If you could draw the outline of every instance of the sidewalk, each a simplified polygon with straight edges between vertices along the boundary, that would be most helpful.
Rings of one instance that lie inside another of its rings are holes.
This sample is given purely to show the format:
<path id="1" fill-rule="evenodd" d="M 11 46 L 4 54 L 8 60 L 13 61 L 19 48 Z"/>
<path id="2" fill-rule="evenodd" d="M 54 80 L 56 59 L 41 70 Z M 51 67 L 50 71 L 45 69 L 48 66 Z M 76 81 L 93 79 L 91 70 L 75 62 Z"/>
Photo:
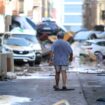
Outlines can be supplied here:
<path id="1" fill-rule="evenodd" d="M 88 104 L 89 105 L 105 105 L 105 74 L 103 73 L 92 74 L 94 73 L 90 74 L 92 73 L 80 73 L 79 76 L 80 82 L 81 80 L 82 88 L 83 92 Z"/>
<path id="2" fill-rule="evenodd" d="M 59 101 L 64 100 L 68 101 L 70 105 L 105 105 L 105 72 L 103 68 L 101 67 L 91 66 L 92 64 L 88 65 L 90 66 L 84 65 L 79 65 L 75 67 L 75 66 L 70 65 L 70 68 L 68 72 L 67 70 L 68 80 L 68 88 L 73 88 L 76 90 L 66 91 L 55 91 L 53 90 L 54 80 L 54 68 L 45 64 L 46 65 L 42 65 L 39 67 L 32 67 L 34 68 L 27 67 L 17 68 L 18 74 L 17 79 L 5 81 L 0 81 L 0 105 L 14 105 L 16 104 L 17 105 L 52 105 Z M 9 104 L 12 103 L 9 101 L 12 101 L 13 104 Z M 5 104 L 3 102 L 9 102 Z M 60 83 L 60 88 L 61 86 L 61 81 Z M 15 103 L 14 101 L 14 100 L 16 101 Z M 16 102 L 20 103 L 18 104 Z M 18 70 L 19 68 L 19 72 Z M 101 102 L 100 100 L 101 98 Z"/>

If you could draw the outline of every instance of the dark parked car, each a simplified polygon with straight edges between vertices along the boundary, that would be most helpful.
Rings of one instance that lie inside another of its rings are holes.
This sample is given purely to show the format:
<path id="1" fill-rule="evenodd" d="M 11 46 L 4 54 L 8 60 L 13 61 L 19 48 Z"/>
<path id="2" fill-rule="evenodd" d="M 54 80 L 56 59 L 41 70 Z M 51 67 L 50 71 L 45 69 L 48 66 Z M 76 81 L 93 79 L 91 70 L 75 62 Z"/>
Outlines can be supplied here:
<path id="1" fill-rule="evenodd" d="M 45 40 L 48 36 L 49 35 L 56 35 L 59 30 L 59 26 L 57 25 L 55 21 L 47 20 L 43 21 L 41 23 L 37 24 L 37 34 L 38 32 L 37 37 L 41 40 Z"/>
<path id="2" fill-rule="evenodd" d="M 40 35 L 41 34 L 44 32 L 48 32 L 50 34 L 56 34 L 58 30 L 58 27 L 55 21 L 45 20 L 47 21 L 44 21 L 37 25 L 37 31 Z"/>

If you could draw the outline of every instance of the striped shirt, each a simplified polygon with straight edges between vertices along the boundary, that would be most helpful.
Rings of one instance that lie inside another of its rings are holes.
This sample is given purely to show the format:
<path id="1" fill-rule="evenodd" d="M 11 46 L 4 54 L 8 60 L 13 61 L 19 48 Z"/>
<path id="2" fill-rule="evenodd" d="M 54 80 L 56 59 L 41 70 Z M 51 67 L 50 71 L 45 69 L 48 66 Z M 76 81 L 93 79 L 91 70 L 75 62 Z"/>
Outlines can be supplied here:
<path id="1" fill-rule="evenodd" d="M 69 63 L 69 59 L 70 55 L 72 52 L 72 50 L 69 43 L 68 42 L 61 39 L 56 40 L 53 44 L 52 43 L 51 50 L 53 53 L 54 54 L 52 59 L 53 59 L 54 66 L 55 65 L 68 65 Z"/>

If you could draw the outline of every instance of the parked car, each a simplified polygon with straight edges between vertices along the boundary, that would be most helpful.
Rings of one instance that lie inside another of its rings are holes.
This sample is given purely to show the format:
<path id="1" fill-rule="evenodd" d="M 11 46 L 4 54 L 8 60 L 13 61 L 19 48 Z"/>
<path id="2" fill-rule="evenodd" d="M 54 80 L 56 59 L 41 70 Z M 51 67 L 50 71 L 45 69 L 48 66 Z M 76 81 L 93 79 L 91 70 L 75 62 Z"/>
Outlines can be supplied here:
<path id="1" fill-rule="evenodd" d="M 36 58 L 35 52 L 32 47 L 32 45 L 29 41 L 22 38 L 10 37 L 4 41 L 3 48 L 4 52 L 12 52 L 13 53 L 13 57 L 15 62 L 24 62 L 25 64 L 25 62 L 29 63 L 30 66 L 33 66 Z"/>
<path id="2" fill-rule="evenodd" d="M 40 31 L 45 32 L 49 32 L 49 34 L 53 34 L 52 35 L 57 33 L 59 28 L 56 22 L 57 21 L 52 20 L 54 19 L 48 18 L 44 18 L 41 23 L 37 25 L 37 27 L 39 30 Z"/>
<path id="3" fill-rule="evenodd" d="M 74 41 L 83 41 L 93 39 L 95 39 L 102 38 L 100 39 L 105 38 L 105 32 L 99 31 L 79 31 L 81 32 L 77 32 L 76 35 L 75 33 L 73 37 Z"/>
<path id="4" fill-rule="evenodd" d="M 37 24 L 37 34 L 38 32 L 37 37 L 41 40 L 43 40 L 48 39 L 46 38 L 50 35 L 56 35 L 59 29 L 59 28 L 55 21 L 47 20 L 43 21 L 41 23 Z"/>
<path id="5" fill-rule="evenodd" d="M 24 30 L 21 32 L 17 32 L 13 31 L 15 32 L 11 31 L 12 35 L 12 36 L 20 38 L 23 38 L 31 42 L 33 47 L 32 48 L 34 49 L 36 57 L 35 62 L 35 64 L 40 64 L 41 62 L 42 54 L 42 50 L 41 45 L 39 41 L 36 36 L 32 33 L 31 32 L 30 30 Z"/>
<path id="6" fill-rule="evenodd" d="M 59 24 L 58 25 L 55 21 L 51 21 L 48 20 L 44 21 L 41 23 L 37 25 L 37 34 L 38 32 L 37 36 L 40 41 L 50 40 L 50 38 L 52 42 L 53 39 L 53 37 L 55 41 L 56 37 L 56 36 L 58 32 L 62 32 L 65 33 L 64 39 L 67 40 L 68 40 L 72 37 L 73 33 L 74 32 L 68 31 L 67 32 L 66 28 Z"/>
<path id="7" fill-rule="evenodd" d="M 90 57 L 96 56 L 96 59 L 98 60 L 101 59 L 102 61 L 105 57 L 105 39 L 95 39 L 93 40 L 88 40 L 83 43 L 82 43 L 81 47 L 81 51 L 80 54 L 85 55 L 92 56 Z"/>
<path id="8" fill-rule="evenodd" d="M 91 31 L 79 31 L 81 32 L 77 32 L 73 37 L 74 41 L 82 41 L 92 39 L 96 39 L 97 38 L 95 34 Z"/>

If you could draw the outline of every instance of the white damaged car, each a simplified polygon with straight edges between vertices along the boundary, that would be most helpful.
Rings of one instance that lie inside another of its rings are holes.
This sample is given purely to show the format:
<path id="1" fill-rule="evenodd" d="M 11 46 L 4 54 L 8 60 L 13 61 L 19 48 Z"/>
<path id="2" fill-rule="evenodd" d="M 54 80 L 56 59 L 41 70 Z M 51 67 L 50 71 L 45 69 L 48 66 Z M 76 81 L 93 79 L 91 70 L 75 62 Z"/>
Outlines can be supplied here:
<path id="1" fill-rule="evenodd" d="M 35 52 L 32 47 L 32 44 L 28 41 L 22 38 L 11 37 L 9 38 L 8 39 L 4 41 L 3 48 L 4 52 L 12 52 L 13 54 L 14 61 L 19 62 L 29 63 L 30 66 L 33 66 L 34 64 L 34 62 L 36 58 Z"/>
<path id="2" fill-rule="evenodd" d="M 21 31 L 17 30 L 19 31 L 11 31 L 11 35 L 14 37 L 21 38 L 23 38 L 27 40 L 31 43 L 32 43 L 33 46 L 32 47 L 35 51 L 36 56 L 35 63 L 36 64 L 40 64 L 42 59 L 42 48 L 40 43 L 35 34 L 30 30 L 25 30 L 25 29 Z"/>

